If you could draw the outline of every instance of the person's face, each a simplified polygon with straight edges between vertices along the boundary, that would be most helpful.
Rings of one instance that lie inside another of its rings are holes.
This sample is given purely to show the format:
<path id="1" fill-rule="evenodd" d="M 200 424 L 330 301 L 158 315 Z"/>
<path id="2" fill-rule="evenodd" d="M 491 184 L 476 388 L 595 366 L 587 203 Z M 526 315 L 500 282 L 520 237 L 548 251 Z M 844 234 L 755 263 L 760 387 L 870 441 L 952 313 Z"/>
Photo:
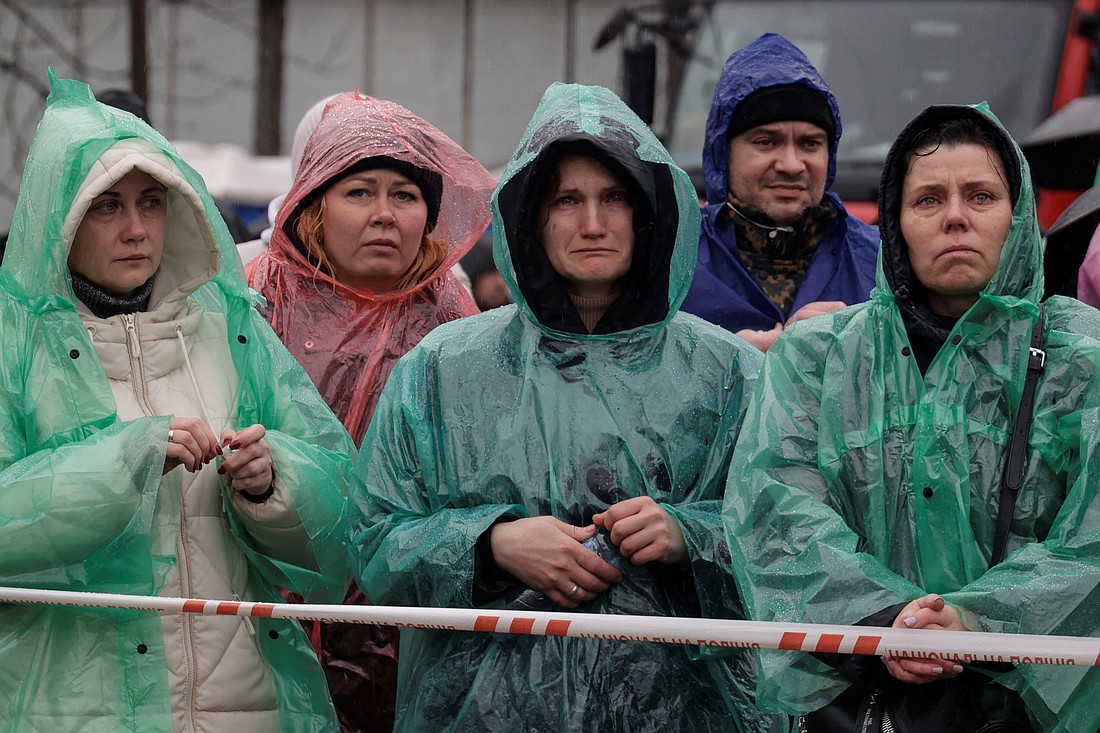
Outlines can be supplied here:
<path id="1" fill-rule="evenodd" d="M 967 143 L 952 147 L 941 147 L 928 155 L 912 156 L 902 190 L 900 221 L 914 275 L 927 291 L 927 305 L 935 314 L 960 317 L 976 301 L 995 273 L 1012 218 L 1012 203 L 1003 164 L 995 153 L 977 144 Z"/>
<path id="2" fill-rule="evenodd" d="M 728 152 L 729 191 L 742 203 L 766 214 L 779 226 L 788 226 L 796 222 L 807 208 L 819 204 L 824 196 L 829 160 L 828 136 L 825 130 L 814 124 L 802 121 L 781 121 L 758 126 L 736 135 L 730 140 Z"/>
<path id="3" fill-rule="evenodd" d="M 605 167 L 589 156 L 564 156 L 558 163 L 558 183 L 540 205 L 541 235 L 542 244 L 553 269 L 567 281 L 570 292 L 583 297 L 606 297 L 614 292 L 616 282 L 630 270 L 634 245 L 633 212 L 625 186 Z"/>
<path id="4" fill-rule="evenodd" d="M 490 269 L 481 273 L 474 278 L 472 284 L 472 292 L 476 303 L 481 310 L 485 311 L 505 305 L 511 302 L 506 282 L 497 269 Z"/>
<path id="5" fill-rule="evenodd" d="M 377 293 L 389 292 L 409 269 L 419 250 L 427 222 L 428 208 L 419 187 L 405 176 L 390 169 L 379 168 L 354 173 L 331 186 L 324 195 L 323 246 L 338 281 L 350 287 Z"/>
<path id="6" fill-rule="evenodd" d="M 93 200 L 76 231 L 68 258 L 69 269 L 103 290 L 117 296 L 128 297 L 152 277 L 159 267 L 163 252 L 167 213 L 167 196 L 165 187 L 150 175 L 135 169 Z"/>

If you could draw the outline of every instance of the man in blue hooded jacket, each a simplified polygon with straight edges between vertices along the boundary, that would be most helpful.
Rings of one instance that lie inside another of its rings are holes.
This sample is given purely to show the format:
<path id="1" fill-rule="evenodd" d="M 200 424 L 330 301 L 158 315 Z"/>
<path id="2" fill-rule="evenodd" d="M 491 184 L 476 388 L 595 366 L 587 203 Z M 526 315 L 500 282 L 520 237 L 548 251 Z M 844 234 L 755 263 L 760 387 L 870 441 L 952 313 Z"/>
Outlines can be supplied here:
<path id="1" fill-rule="evenodd" d="M 740 335 L 765 352 L 786 326 L 803 319 L 866 300 L 874 283 L 879 231 L 848 214 L 837 195 L 827 190 L 834 182 L 841 123 L 837 101 L 822 77 L 800 50 L 778 34 L 766 34 L 728 58 L 717 85 L 706 127 L 703 163 L 707 200 L 703 213 L 698 260 L 691 288 L 682 308 Z"/>

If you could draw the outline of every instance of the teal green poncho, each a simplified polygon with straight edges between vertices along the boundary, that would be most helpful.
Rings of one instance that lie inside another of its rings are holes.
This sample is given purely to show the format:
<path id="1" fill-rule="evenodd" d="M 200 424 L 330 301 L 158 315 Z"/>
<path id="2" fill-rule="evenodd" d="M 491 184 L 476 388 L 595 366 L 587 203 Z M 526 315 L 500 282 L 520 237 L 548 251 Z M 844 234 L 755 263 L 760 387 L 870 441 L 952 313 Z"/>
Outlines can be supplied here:
<path id="1" fill-rule="evenodd" d="M 645 565 L 580 610 L 603 613 L 728 617 L 740 614 L 719 519 L 724 474 L 741 421 L 745 394 L 760 362 L 759 352 L 719 328 L 677 311 L 689 285 L 697 248 L 698 208 L 692 185 L 645 125 L 606 89 L 556 84 L 548 89 L 494 195 L 495 256 L 518 304 L 440 326 L 399 362 L 384 391 L 357 465 L 350 508 L 352 567 L 366 594 L 379 604 L 474 608 L 477 540 L 500 518 L 548 515 L 582 526 L 610 504 L 634 496 L 650 495 L 679 522 L 687 542 L 690 566 Z M 698 647 L 403 629 L 396 729 L 403 731 L 702 731 L 758 731 L 764 725 L 751 700 L 753 658 L 749 652 L 703 661 Z M 565 141 L 597 151 L 636 195 L 634 263 L 622 296 L 589 335 L 531 233 L 532 179 L 540 153 Z M 513 582 L 489 607 L 501 607 L 523 590 Z M 638 225 L 643 207 L 654 215 L 645 228 Z"/>
<path id="2" fill-rule="evenodd" d="M 730 471 L 724 514 L 738 581 L 749 614 L 758 620 L 847 624 L 928 593 L 941 593 L 972 630 L 1042 634 L 1093 635 L 1100 633 L 1100 449 L 1100 313 L 1074 300 L 1054 297 L 1045 303 L 1046 368 L 1038 387 L 1024 481 L 1010 531 L 1006 561 L 989 568 L 1009 433 L 1019 403 L 1042 286 L 1042 245 L 1028 169 L 1019 150 L 983 105 L 974 112 L 997 124 L 1019 192 L 997 271 L 979 299 L 952 328 L 923 376 L 914 358 L 900 303 L 920 322 L 919 308 L 906 299 L 908 265 L 896 217 L 884 203 L 878 281 L 870 302 L 797 324 L 771 348 L 752 401 Z M 1021 693 L 1030 714 L 1044 730 L 1085 731 L 1100 728 L 1100 671 L 1019 664 L 996 681 Z M 799 652 L 762 652 L 758 700 L 766 710 L 800 713 L 819 709 L 844 689 L 848 681 L 818 659 Z"/>

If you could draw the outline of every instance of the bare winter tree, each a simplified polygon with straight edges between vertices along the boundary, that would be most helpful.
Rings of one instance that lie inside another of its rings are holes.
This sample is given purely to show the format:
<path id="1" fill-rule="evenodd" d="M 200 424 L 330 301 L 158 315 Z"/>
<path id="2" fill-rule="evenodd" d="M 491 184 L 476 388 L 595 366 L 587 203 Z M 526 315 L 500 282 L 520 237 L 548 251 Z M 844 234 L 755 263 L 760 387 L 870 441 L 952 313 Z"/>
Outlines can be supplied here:
<path id="1" fill-rule="evenodd" d="M 277 155 L 281 148 L 281 116 L 283 91 L 284 43 L 287 9 L 285 0 L 259 0 L 257 19 L 257 70 L 254 149 L 257 155 Z"/>
<path id="2" fill-rule="evenodd" d="M 322 77 L 332 73 L 353 29 L 345 26 L 333 27 L 324 44 L 284 51 L 288 11 L 287 0 L 25 0 L 0 0 L 0 233 L 5 229 L 14 206 L 24 162 L 48 93 L 45 69 L 52 65 L 59 75 L 82 79 L 98 91 L 110 87 L 128 87 L 146 100 L 155 126 L 171 138 L 182 139 L 196 130 L 196 122 L 216 112 L 218 118 L 242 121 L 254 117 L 252 152 L 273 155 L 281 153 L 281 124 L 286 70 L 293 69 Z M 244 50 L 258 65 L 246 62 L 227 63 L 223 58 L 209 53 L 209 41 L 215 38 L 219 47 Z"/>
<path id="3" fill-rule="evenodd" d="M 82 37 L 81 22 L 85 4 L 82 0 L 72 0 L 68 2 L 31 4 L 14 0 L 0 0 L 0 29 L 4 30 L 0 43 L 0 120 L 5 139 L 0 152 L 0 209 L 10 211 L 17 197 L 19 180 L 35 127 L 49 91 L 44 71 L 47 65 L 61 65 L 117 83 L 126 77 L 124 69 L 104 68 L 89 63 L 80 50 L 87 45 L 105 42 L 102 36 Z M 6 228 L 6 224 L 0 222 L 0 229 Z"/>
<path id="4" fill-rule="evenodd" d="M 149 88 L 148 81 L 148 32 L 145 0 L 130 0 L 129 7 L 131 90 L 144 100 L 148 99 Z"/>

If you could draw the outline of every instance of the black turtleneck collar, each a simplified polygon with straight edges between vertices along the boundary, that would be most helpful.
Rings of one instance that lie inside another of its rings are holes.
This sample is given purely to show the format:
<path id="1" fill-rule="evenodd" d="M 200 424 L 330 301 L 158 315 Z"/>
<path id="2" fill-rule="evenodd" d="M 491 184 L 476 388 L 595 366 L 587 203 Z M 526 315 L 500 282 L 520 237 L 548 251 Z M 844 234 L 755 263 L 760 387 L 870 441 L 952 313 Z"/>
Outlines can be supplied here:
<path id="1" fill-rule="evenodd" d="M 75 273 L 71 273 L 73 290 L 77 298 L 98 318 L 108 318 L 113 316 L 138 312 L 144 312 L 148 307 L 154 282 L 156 276 L 151 277 L 128 298 L 121 297 L 108 293 L 86 279 Z"/>

